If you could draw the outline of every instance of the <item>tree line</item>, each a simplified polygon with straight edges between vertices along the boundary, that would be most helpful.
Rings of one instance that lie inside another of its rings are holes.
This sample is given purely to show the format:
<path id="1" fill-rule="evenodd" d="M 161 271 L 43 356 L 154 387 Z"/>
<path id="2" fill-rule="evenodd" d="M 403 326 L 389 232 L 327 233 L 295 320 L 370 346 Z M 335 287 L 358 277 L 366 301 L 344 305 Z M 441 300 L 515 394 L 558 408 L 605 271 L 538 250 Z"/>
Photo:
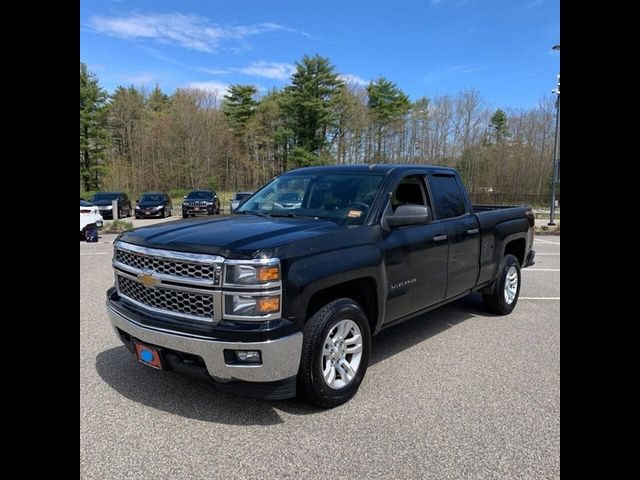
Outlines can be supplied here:
<path id="1" fill-rule="evenodd" d="M 459 170 L 469 190 L 476 198 L 514 196 L 509 202 L 549 196 L 554 132 L 554 106 L 552 97 L 543 98 L 537 107 L 525 110 L 492 110 L 476 90 L 470 89 L 451 95 L 418 98 L 413 102 L 394 82 L 382 77 L 363 86 L 343 81 L 329 59 L 317 55 L 303 57 L 297 64 L 289 85 L 260 95 L 254 85 L 232 84 L 222 98 L 215 92 L 193 89 L 179 89 L 167 96 L 157 85 L 151 92 L 141 88 L 120 86 L 110 95 L 100 86 L 98 77 L 80 63 L 80 191 L 104 189 L 122 190 L 137 194 L 143 191 L 185 188 L 213 188 L 223 190 L 252 190 L 286 170 L 312 165 L 366 163 L 405 163 L 447 165 Z"/>

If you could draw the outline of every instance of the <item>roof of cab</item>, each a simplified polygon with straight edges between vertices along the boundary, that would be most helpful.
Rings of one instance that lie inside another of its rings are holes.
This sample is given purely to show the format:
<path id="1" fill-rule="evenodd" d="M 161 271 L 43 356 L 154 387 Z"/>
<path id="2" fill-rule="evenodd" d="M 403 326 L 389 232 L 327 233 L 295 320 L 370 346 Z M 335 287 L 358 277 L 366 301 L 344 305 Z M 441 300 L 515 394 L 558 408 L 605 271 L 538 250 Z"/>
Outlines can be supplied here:
<path id="1" fill-rule="evenodd" d="M 348 164 L 346 165 L 332 165 L 309 167 L 300 168 L 284 173 L 364 173 L 371 172 L 369 173 L 389 174 L 395 171 L 403 171 L 419 169 L 423 169 L 426 171 L 439 171 L 443 173 L 456 173 L 455 169 L 448 167 L 432 165 L 404 164 Z"/>

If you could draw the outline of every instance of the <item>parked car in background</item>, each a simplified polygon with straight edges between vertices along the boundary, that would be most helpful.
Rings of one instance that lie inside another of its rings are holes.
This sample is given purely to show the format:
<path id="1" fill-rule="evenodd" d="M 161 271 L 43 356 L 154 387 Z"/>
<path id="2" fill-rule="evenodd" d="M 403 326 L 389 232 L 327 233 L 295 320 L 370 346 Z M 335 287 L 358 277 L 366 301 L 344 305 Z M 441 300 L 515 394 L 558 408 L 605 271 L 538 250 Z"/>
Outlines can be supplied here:
<path id="1" fill-rule="evenodd" d="M 298 192 L 281 192 L 276 195 L 273 205 L 273 208 L 280 209 L 291 209 L 300 208 L 302 201 Z"/>
<path id="2" fill-rule="evenodd" d="M 183 218 L 198 215 L 209 215 L 220 214 L 220 201 L 216 193 L 211 190 L 197 190 L 189 193 L 184 199 L 182 206 L 182 210 Z"/>
<path id="3" fill-rule="evenodd" d="M 101 192 L 95 194 L 88 202 L 98 207 L 99 211 L 103 218 L 113 218 L 113 209 L 112 204 L 113 200 L 117 200 L 118 212 L 118 218 L 130 217 L 132 214 L 132 207 L 131 202 L 127 194 L 123 192 Z"/>
<path id="4" fill-rule="evenodd" d="M 100 215 L 98 207 L 80 198 L 80 234 L 81 238 L 84 238 L 87 227 L 94 225 L 97 227 L 103 227 L 103 217 Z"/>
<path id="5" fill-rule="evenodd" d="M 250 197 L 253 193 L 254 192 L 236 192 L 232 198 L 231 201 L 231 206 L 230 211 L 232 212 L 237 208 L 238 208 L 243 201 Z"/>
<path id="6" fill-rule="evenodd" d="M 135 210 L 135 218 L 143 218 L 154 217 L 161 218 L 170 217 L 172 214 L 172 203 L 170 198 L 166 193 L 158 192 L 149 192 L 141 195 L 141 197 L 137 200 Z"/>

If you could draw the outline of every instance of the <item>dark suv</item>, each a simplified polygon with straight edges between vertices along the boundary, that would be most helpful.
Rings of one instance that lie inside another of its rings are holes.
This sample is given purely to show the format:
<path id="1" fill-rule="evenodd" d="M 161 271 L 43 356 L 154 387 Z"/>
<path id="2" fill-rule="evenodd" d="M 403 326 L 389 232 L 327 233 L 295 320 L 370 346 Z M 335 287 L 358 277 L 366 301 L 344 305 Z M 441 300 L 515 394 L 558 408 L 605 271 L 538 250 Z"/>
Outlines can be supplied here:
<path id="1" fill-rule="evenodd" d="M 113 218 L 113 211 L 112 204 L 113 200 L 117 200 L 118 214 L 118 218 L 130 217 L 132 213 L 132 207 L 131 202 L 127 194 L 123 192 L 100 192 L 92 196 L 89 202 L 98 207 L 101 215 L 104 218 Z"/>
<path id="2" fill-rule="evenodd" d="M 197 190 L 189 193 L 184 199 L 182 206 L 182 210 L 183 218 L 200 214 L 212 215 L 216 214 L 220 214 L 220 201 L 216 193 L 210 190 Z"/>
<path id="3" fill-rule="evenodd" d="M 170 197 L 166 193 L 158 192 L 151 192 L 142 194 L 136 203 L 135 212 L 135 217 L 139 218 L 156 217 L 161 218 L 170 217 L 172 214 L 172 205 Z"/>

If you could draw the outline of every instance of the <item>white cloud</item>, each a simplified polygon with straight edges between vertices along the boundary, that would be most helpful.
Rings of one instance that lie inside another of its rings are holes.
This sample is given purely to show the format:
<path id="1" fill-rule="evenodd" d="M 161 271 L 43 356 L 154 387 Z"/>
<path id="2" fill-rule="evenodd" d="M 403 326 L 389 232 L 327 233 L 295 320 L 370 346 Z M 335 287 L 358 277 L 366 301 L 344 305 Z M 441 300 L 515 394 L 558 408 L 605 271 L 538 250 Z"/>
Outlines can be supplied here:
<path id="1" fill-rule="evenodd" d="M 139 73 L 141 74 L 127 75 L 121 75 L 120 77 L 125 81 L 136 86 L 149 84 L 155 81 L 155 75 L 148 73 Z"/>
<path id="2" fill-rule="evenodd" d="M 206 18 L 195 15 L 174 14 L 149 15 L 135 14 L 128 16 L 116 17 L 94 16 L 89 19 L 88 26 L 95 32 L 115 37 L 134 40 L 139 39 L 155 40 L 159 42 L 178 45 L 185 48 L 209 53 L 213 53 L 220 49 L 222 42 L 234 42 L 246 46 L 243 42 L 248 37 L 270 32 L 283 31 L 305 34 L 274 23 L 263 23 L 251 25 L 220 25 L 211 22 Z"/>
<path id="3" fill-rule="evenodd" d="M 201 67 L 199 67 L 195 69 L 195 70 L 213 75 L 225 75 L 229 73 L 229 69 L 212 69 Z"/>
<path id="4" fill-rule="evenodd" d="M 256 62 L 252 62 L 249 66 L 240 68 L 233 68 L 232 70 L 248 75 L 264 77 L 266 78 L 280 80 L 288 80 L 296 70 L 295 64 L 261 61 Z"/>
<path id="5" fill-rule="evenodd" d="M 204 81 L 202 82 L 191 82 L 187 84 L 188 88 L 203 90 L 213 93 L 217 93 L 219 99 L 223 97 L 223 96 L 227 94 L 229 85 L 225 83 L 221 82 L 213 81 Z"/>
<path id="6" fill-rule="evenodd" d="M 356 75 L 350 74 L 343 74 L 339 75 L 339 77 L 343 81 L 348 84 L 352 84 L 360 86 L 365 86 L 369 84 L 370 82 Z"/>

